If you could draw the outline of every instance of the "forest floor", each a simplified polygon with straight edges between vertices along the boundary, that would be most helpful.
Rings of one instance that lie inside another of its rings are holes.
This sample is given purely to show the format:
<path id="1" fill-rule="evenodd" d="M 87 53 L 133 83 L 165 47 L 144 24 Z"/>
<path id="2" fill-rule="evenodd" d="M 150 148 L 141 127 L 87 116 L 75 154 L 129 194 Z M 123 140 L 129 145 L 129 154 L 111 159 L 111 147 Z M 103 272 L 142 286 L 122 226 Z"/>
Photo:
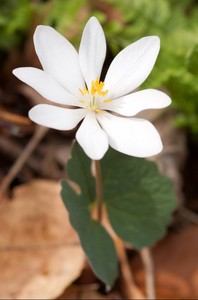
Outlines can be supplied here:
<path id="1" fill-rule="evenodd" d="M 0 223 L 0 299 L 40 299 L 45 296 L 49 299 L 123 299 L 125 294 L 120 277 L 112 290 L 107 293 L 104 286 L 94 275 L 85 260 L 77 236 L 69 224 L 67 215 L 59 196 L 59 183 L 62 178 L 67 179 L 65 165 L 70 153 L 71 144 L 76 131 L 64 132 L 59 132 L 36 126 L 27 117 L 29 109 L 36 104 L 47 102 L 31 89 L 20 82 L 12 75 L 11 70 L 19 65 L 20 58 L 20 65 L 38 65 L 37 61 L 31 47 L 27 45 L 22 59 L 18 52 L 13 52 L 8 56 L 1 55 L 3 63 L 0 79 Z M 162 137 L 164 148 L 163 152 L 153 159 L 162 173 L 170 177 L 173 183 L 177 199 L 177 207 L 166 236 L 156 245 L 152 249 L 157 299 L 198 299 L 198 190 L 197 186 L 198 178 L 198 145 L 186 131 L 175 127 L 174 122 L 174 117 L 176 113 L 171 107 L 164 111 L 144 112 L 143 116 L 152 121 L 158 129 Z M 132 249 L 127 249 L 127 258 L 137 287 L 145 294 L 145 272 L 140 253 Z"/>

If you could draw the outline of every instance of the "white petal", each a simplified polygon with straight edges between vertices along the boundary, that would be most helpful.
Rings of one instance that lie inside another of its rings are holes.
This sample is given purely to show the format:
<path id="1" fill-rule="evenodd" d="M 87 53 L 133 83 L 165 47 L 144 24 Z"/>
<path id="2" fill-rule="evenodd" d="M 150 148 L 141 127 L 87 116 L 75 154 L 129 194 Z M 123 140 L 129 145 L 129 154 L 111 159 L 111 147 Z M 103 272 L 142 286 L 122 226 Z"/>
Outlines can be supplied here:
<path id="1" fill-rule="evenodd" d="M 101 72 L 104 61 L 106 54 L 106 43 L 104 33 L 102 28 L 100 24 L 96 18 L 95 17 L 91 17 L 85 27 L 83 32 L 80 46 L 79 51 L 79 56 L 80 64 L 82 71 L 84 77 L 89 88 L 90 88 L 92 80 L 95 80 L 100 77 Z"/>
<path id="2" fill-rule="evenodd" d="M 107 73 L 105 80 L 105 89 L 109 90 L 108 98 L 114 99 L 127 94 L 135 89 L 143 83 L 150 73 L 154 65 L 159 51 L 160 45 L 160 39 L 156 36 L 149 36 L 141 39 L 122 50 L 115 58 L 111 64 Z"/>
<path id="3" fill-rule="evenodd" d="M 102 103 L 99 108 L 103 109 L 110 110 L 125 116 L 133 116 L 140 112 L 140 111 L 148 109 L 158 109 L 163 108 L 169 105 L 170 105 L 171 101 L 170 97 L 164 93 L 160 91 L 152 89 L 147 89 L 145 90 L 139 91 L 122 97 L 114 100 L 110 103 Z"/>
<path id="4" fill-rule="evenodd" d="M 39 104 L 32 108 L 29 112 L 29 118 L 36 123 L 50 128 L 61 130 L 70 130 L 76 127 L 77 124 L 85 117 L 86 113 L 87 113 L 85 109 L 67 109 L 50 105 L 44 104 Z"/>
<path id="5" fill-rule="evenodd" d="M 133 118 L 126 118 L 118 117 L 106 112 L 101 113 L 103 114 L 98 114 L 98 119 L 102 127 L 107 134 L 109 139 L 109 145 L 116 150 L 125 154 L 138 157 L 148 157 L 154 155 L 158 153 L 162 150 L 162 144 L 161 139 L 157 131 L 153 125 L 149 122 L 143 119 Z"/>
<path id="6" fill-rule="evenodd" d="M 83 121 L 78 130 L 76 134 L 76 138 L 78 142 L 89 157 L 94 160 L 100 160 L 104 155 L 108 149 L 108 141 L 106 133 L 102 130 L 96 119 L 95 114 L 94 112 L 89 112 Z"/>
<path id="7" fill-rule="evenodd" d="M 62 85 L 47 73 L 39 69 L 28 67 L 24 67 L 26 68 L 18 68 L 14 70 L 13 69 L 13 74 L 22 81 L 27 84 L 33 88 L 42 96 L 47 99 L 56 103 L 67 105 L 75 105 L 79 106 L 79 102 L 77 98 L 73 95 L 68 92 Z"/>
<path id="8" fill-rule="evenodd" d="M 77 96 L 79 95 L 79 88 L 82 88 L 84 86 L 84 82 L 81 71 L 77 52 L 70 42 L 56 31 L 52 28 L 48 26 L 44 26 L 40 25 L 36 29 L 34 36 L 34 40 L 35 48 L 37 54 L 43 67 L 43 69 L 60 82 L 63 86 L 69 90 L 69 92 Z"/>

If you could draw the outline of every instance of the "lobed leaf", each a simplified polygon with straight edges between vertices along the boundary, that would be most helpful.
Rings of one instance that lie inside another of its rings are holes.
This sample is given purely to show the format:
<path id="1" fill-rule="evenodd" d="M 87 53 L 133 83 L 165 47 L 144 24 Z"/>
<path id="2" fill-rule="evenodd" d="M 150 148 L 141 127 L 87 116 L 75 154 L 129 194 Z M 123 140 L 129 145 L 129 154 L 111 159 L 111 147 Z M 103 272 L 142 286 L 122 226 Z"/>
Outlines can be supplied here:
<path id="1" fill-rule="evenodd" d="M 112 149 L 110 149 L 102 162 L 102 168 L 104 192 L 104 197 L 108 215 L 112 226 L 116 233 L 125 241 L 131 243 L 138 249 L 153 244 L 165 234 L 166 228 L 170 221 L 170 217 L 175 207 L 175 199 L 170 181 L 167 177 L 160 175 L 154 163 L 146 161 L 145 159 L 136 158 L 124 155 Z"/>

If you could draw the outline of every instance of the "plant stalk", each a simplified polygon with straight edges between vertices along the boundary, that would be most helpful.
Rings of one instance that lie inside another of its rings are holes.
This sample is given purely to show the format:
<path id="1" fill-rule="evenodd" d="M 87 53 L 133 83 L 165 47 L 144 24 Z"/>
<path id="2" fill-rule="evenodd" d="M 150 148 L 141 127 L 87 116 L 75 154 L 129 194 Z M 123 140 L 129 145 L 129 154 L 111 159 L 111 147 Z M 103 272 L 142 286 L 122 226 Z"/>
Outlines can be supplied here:
<path id="1" fill-rule="evenodd" d="M 100 160 L 94 160 L 95 171 L 96 181 L 96 187 L 97 205 L 97 219 L 101 224 L 102 219 L 102 215 L 103 197 L 103 193 L 102 182 L 101 171 Z"/>

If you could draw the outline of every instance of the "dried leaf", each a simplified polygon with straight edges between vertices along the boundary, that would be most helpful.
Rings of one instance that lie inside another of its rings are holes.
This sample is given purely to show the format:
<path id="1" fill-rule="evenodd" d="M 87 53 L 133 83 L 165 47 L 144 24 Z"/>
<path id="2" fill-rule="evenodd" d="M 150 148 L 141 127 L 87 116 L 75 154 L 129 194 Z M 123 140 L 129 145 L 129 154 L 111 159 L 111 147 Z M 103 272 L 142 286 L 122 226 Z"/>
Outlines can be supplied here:
<path id="1" fill-rule="evenodd" d="M 59 195 L 60 191 L 60 186 L 58 182 L 47 180 L 38 180 L 15 188 L 12 201 L 6 201 L 0 211 L 0 253 L 1 251 L 0 260 L 0 299 L 53 299 L 59 296 L 80 274 L 84 265 L 84 255 L 77 237 L 68 220 L 68 215 Z"/>
<path id="2" fill-rule="evenodd" d="M 154 248 L 153 254 L 155 271 L 157 299 L 197 299 L 198 297 L 198 249 L 198 239 L 196 238 L 198 234 L 198 226 L 188 226 L 190 227 L 183 228 L 178 232 L 174 232 L 170 234 Z M 144 285 L 144 271 L 141 266 L 141 262 L 136 258 L 132 263 L 135 274 L 135 278 L 142 289 Z"/>

